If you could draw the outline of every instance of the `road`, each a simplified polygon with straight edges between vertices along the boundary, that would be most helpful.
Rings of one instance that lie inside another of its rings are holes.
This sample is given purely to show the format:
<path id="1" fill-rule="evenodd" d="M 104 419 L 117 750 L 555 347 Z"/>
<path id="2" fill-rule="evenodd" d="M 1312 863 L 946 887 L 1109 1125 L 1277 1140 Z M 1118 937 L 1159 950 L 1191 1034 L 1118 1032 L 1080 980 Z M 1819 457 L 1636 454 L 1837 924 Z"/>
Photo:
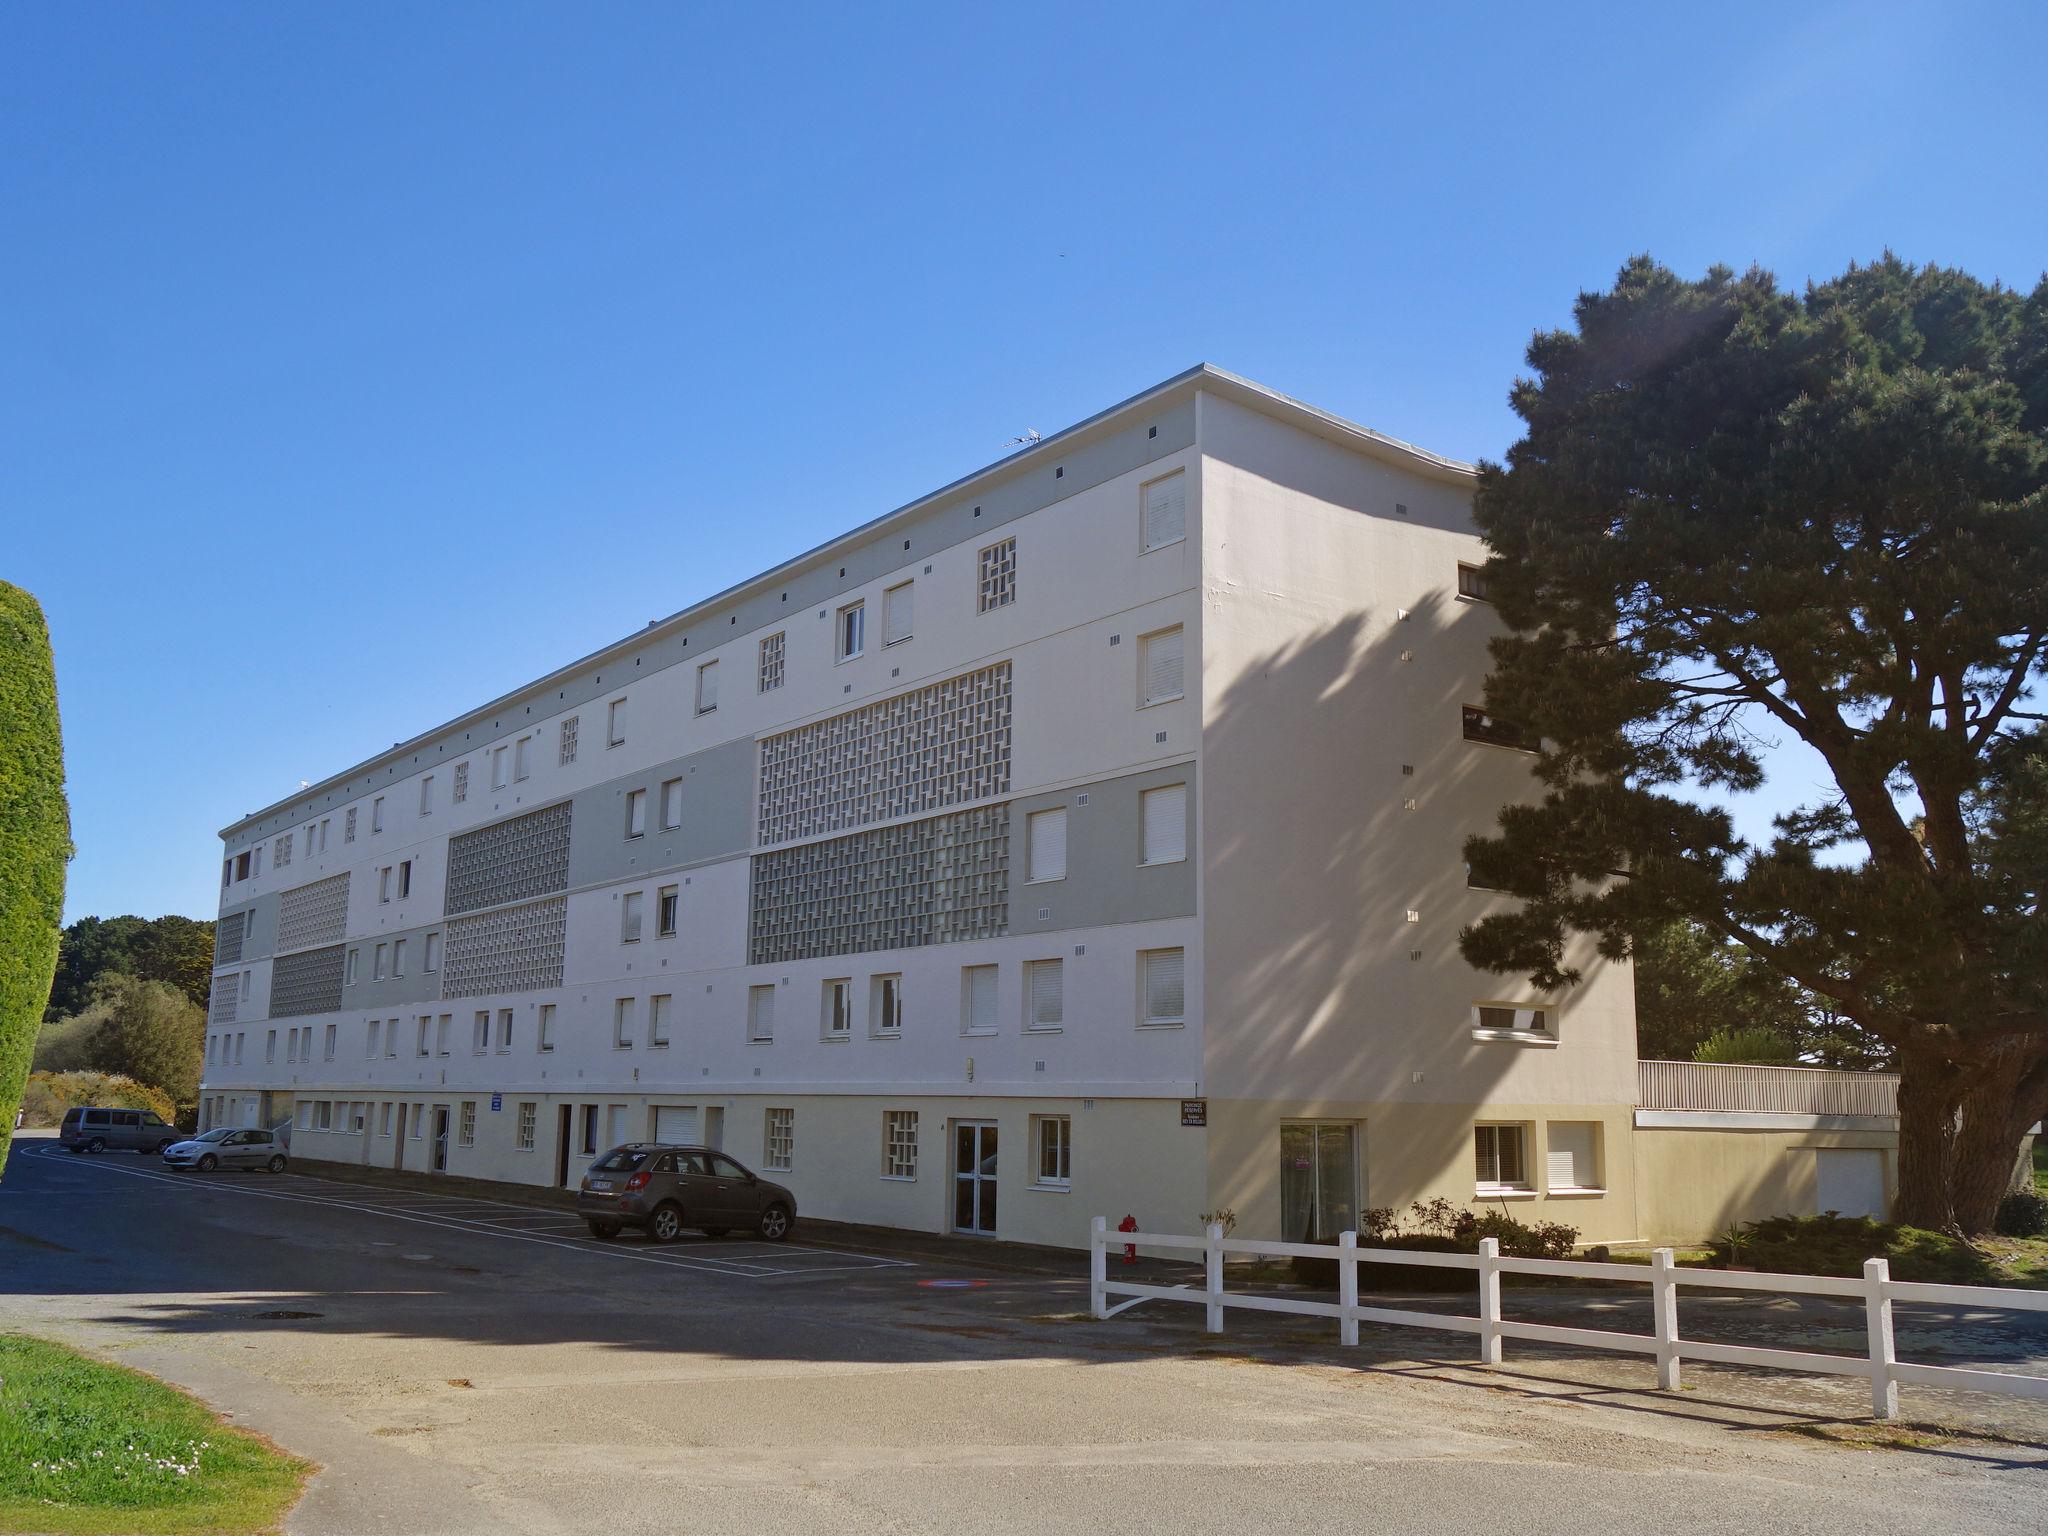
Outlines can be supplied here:
<path id="1" fill-rule="evenodd" d="M 1453 1361 L 1458 1345 L 1407 1332 L 1345 1356 L 1287 1319 L 1206 1341 L 1193 1307 L 1088 1322 L 1081 1261 L 1071 1278 L 979 1270 L 816 1241 L 595 1244 L 555 1213 L 290 1175 L 175 1175 L 128 1155 L 73 1158 L 32 1137 L 18 1144 L 0 1187 L 0 1323 L 95 1348 L 176 1382 L 325 1467 L 287 1527 L 301 1533 L 614 1532 L 1154 1532 L 1242 1535 L 1290 1527 L 1413 1532 L 1669 1521 L 1690 1532 L 1893 1530 L 1923 1522 L 1982 1533 L 2039 1531 L 2048 1490 L 2048 1415 L 2004 1421 L 2001 1433 L 1872 1449 L 1823 1437 L 1859 1434 L 1840 1395 L 1776 1377 L 1763 1397 L 1714 1375 L 1679 1397 L 1650 1394 L 1648 1366 L 1552 1353 L 1488 1372 Z"/>

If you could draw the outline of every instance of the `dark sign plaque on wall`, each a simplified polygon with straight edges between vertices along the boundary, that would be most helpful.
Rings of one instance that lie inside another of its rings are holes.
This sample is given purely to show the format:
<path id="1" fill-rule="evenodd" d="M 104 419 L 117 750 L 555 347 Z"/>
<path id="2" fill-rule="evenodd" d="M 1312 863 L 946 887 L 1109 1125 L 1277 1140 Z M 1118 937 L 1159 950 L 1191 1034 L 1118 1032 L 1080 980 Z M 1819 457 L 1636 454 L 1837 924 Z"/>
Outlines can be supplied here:
<path id="1" fill-rule="evenodd" d="M 1180 1122 L 1183 1127 L 1207 1127 L 1207 1099 L 1183 1099 L 1180 1103 Z"/>

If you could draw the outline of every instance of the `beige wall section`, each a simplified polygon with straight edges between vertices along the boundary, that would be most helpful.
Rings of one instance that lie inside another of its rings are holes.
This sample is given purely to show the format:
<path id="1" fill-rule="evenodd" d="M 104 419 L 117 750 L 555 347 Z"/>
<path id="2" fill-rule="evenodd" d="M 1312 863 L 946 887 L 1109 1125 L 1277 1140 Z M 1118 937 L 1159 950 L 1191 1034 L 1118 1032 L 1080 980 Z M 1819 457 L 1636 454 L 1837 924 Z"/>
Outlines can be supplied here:
<path id="1" fill-rule="evenodd" d="M 1579 1229 L 1581 1243 L 1630 1241 L 1636 1237 L 1637 1168 L 1630 1150 L 1630 1110 L 1612 1104 L 1544 1105 L 1495 1101 L 1478 1106 L 1306 1099 L 1209 1101 L 1211 1201 L 1237 1216 L 1237 1236 L 1297 1241 L 1305 1234 L 1281 1231 L 1281 1125 L 1298 1122 L 1348 1124 L 1358 1129 L 1362 1156 L 1359 1208 L 1392 1207 L 1405 1220 L 1410 1203 L 1441 1196 L 1460 1206 L 1505 1211 L 1522 1222 L 1559 1222 Z M 1531 1190 L 1503 1196 L 1476 1192 L 1472 1135 L 1474 1121 L 1522 1124 L 1529 1153 Z M 1547 1186 L 1545 1152 L 1552 1122 L 1595 1123 L 1602 1192 L 1555 1194 Z"/>
<path id="2" fill-rule="evenodd" d="M 359 1088 L 368 1105 L 365 1136 L 294 1129 L 292 1153 L 297 1161 L 429 1170 L 433 1108 L 448 1105 L 451 1126 L 448 1174 L 545 1187 L 554 1182 L 559 1107 L 572 1104 L 572 1138 L 584 1104 L 600 1104 L 600 1144 L 606 1146 L 611 1105 L 623 1106 L 626 1140 L 650 1137 L 655 1105 L 723 1107 L 722 1147 L 746 1165 L 793 1190 L 802 1216 L 941 1233 L 952 1230 L 952 1128 L 960 1121 L 995 1122 L 999 1130 L 997 1236 L 1010 1241 L 1085 1248 L 1092 1216 L 1105 1214 L 1113 1224 L 1128 1212 L 1176 1230 L 1195 1231 L 1205 1203 L 1204 1132 L 1179 1125 L 1179 1100 L 961 1098 L 770 1094 L 744 1097 L 602 1094 L 551 1097 L 505 1094 L 502 1111 L 491 1113 L 488 1094 L 423 1093 L 400 1101 Z M 912 1109 L 920 1115 L 918 1173 L 911 1181 L 882 1177 L 884 1111 Z M 1063 1190 L 1039 1183 L 1033 1119 L 1066 1115 L 1072 1128 L 1071 1183 Z M 764 1167 L 766 1111 L 783 1106 L 796 1110 L 793 1167 L 785 1172 Z M 426 1105 L 423 1135 L 412 1138 L 410 1109 L 404 1136 L 381 1134 L 384 1102 Z M 536 1147 L 530 1152 L 516 1148 L 520 1102 L 536 1103 Z M 456 1144 L 463 1100 L 476 1102 L 476 1145 Z M 590 1159 L 572 1154 L 569 1176 L 578 1179 Z"/>
<path id="3" fill-rule="evenodd" d="M 1609 1126 L 1610 1167 L 1625 1171 L 1636 1066 L 1631 973 L 1587 955 L 1587 980 L 1563 998 L 1555 1045 L 1474 1039 L 1469 1011 L 1476 1001 L 1537 1001 L 1521 979 L 1474 971 L 1458 956 L 1458 932 L 1498 899 L 1465 887 L 1462 840 L 1492 827 L 1501 804 L 1532 794 L 1526 755 L 1463 740 L 1460 706 L 1478 702 L 1495 620 L 1491 607 L 1456 597 L 1456 565 L 1485 556 L 1470 526 L 1468 481 L 1432 478 L 1355 452 L 1207 394 L 1201 400 L 1204 538 L 1202 884 L 1207 1022 L 1203 1086 L 1212 1100 L 1297 1105 L 1317 1095 L 1370 1110 L 1371 1204 L 1400 1206 L 1436 1192 L 1471 1201 L 1471 1123 L 1476 1119 L 1598 1118 Z M 1243 1184 L 1250 1209 L 1264 1209 L 1278 1110 L 1269 1108 L 1241 1146 L 1212 1153 L 1220 1191 Z M 1521 1203 L 1605 1237 L 1633 1236 L 1635 1217 L 1625 1187 L 1604 1200 Z"/>
<path id="4" fill-rule="evenodd" d="M 1896 1192 L 1896 1132 L 1891 1130 L 1747 1130 L 1716 1127 L 1696 1130 L 1644 1127 L 1634 1131 L 1634 1157 L 1644 1238 L 1654 1243 L 1696 1243 L 1724 1232 L 1730 1225 L 1780 1215 L 1818 1214 L 1816 1150 L 1833 1148 L 1878 1149 L 1883 1151 L 1885 1198 L 1888 1207 Z"/>

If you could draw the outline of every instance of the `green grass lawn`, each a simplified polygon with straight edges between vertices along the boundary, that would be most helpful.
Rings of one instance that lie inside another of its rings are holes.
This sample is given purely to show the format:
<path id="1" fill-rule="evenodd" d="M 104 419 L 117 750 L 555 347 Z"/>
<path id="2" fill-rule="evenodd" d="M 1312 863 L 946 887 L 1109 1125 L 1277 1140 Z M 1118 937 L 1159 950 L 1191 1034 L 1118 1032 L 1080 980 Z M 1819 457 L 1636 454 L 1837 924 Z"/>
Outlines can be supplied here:
<path id="1" fill-rule="evenodd" d="M 231 1536 L 272 1531 L 297 1497 L 312 1466 L 227 1423 L 189 1396 L 153 1378 L 91 1358 L 67 1347 L 19 1335 L 0 1333 L 0 1532 L 50 1532 L 58 1536 L 198 1536 L 198 1532 Z"/>

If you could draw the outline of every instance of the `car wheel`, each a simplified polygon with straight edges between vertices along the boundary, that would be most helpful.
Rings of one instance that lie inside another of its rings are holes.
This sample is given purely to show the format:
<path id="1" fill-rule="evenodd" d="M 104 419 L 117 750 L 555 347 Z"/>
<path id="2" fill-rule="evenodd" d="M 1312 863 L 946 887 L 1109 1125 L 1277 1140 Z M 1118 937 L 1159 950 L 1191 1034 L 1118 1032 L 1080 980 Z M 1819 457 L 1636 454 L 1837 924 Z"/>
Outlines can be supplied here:
<path id="1" fill-rule="evenodd" d="M 218 1165 L 218 1159 L 213 1153 L 202 1154 L 195 1165 L 199 1171 L 213 1171 Z"/>
<path id="2" fill-rule="evenodd" d="M 86 1144 L 86 1150 L 95 1154 L 103 1153 L 105 1149 L 105 1141 L 100 1138 L 94 1138 Z"/>
<path id="3" fill-rule="evenodd" d="M 287 1168 L 287 1158 L 282 1154 L 272 1156 L 267 1165 L 268 1171 L 273 1174 L 282 1174 Z"/>
<path id="4" fill-rule="evenodd" d="M 765 1240 L 778 1242 L 786 1239 L 793 1225 L 793 1218 L 788 1206 L 780 1202 L 770 1203 L 760 1214 L 758 1226 L 759 1235 Z"/>
<path id="5" fill-rule="evenodd" d="M 170 1139 L 163 1139 L 153 1149 L 154 1155 L 161 1157 L 173 1143 Z M 151 1155 L 146 1152 L 142 1155 Z"/>
<path id="6" fill-rule="evenodd" d="M 731 1229 L 724 1227 L 707 1227 L 700 1229 L 705 1236 L 716 1239 L 726 1237 Z"/>
<path id="7" fill-rule="evenodd" d="M 672 1203 L 664 1203 L 653 1212 L 648 1222 L 647 1231 L 651 1241 L 664 1244 L 676 1241 L 683 1231 L 683 1219 L 681 1209 Z"/>
<path id="8" fill-rule="evenodd" d="M 608 1241 L 617 1237 L 621 1229 L 619 1223 L 606 1221 L 592 1220 L 587 1222 L 591 1236 L 599 1240 Z"/>

